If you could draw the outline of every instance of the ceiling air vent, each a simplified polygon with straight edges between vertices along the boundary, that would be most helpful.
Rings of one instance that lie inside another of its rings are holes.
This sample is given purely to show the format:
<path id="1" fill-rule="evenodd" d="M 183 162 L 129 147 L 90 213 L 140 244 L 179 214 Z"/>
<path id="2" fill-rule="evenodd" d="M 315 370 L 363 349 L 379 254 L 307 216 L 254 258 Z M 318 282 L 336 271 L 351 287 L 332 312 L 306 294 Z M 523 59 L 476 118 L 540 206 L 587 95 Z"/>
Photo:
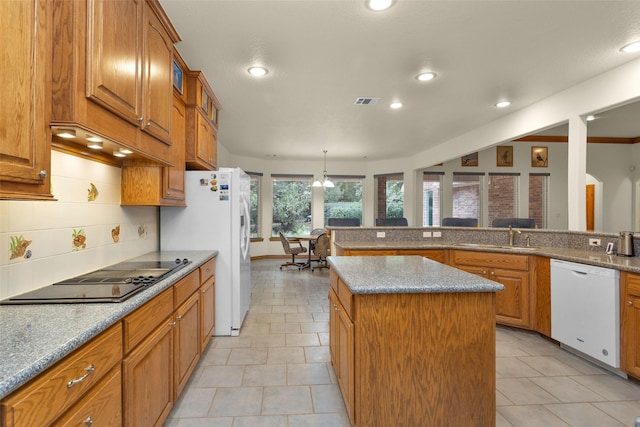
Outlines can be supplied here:
<path id="1" fill-rule="evenodd" d="M 380 98 L 363 97 L 359 97 L 355 99 L 354 105 L 376 105 Z"/>

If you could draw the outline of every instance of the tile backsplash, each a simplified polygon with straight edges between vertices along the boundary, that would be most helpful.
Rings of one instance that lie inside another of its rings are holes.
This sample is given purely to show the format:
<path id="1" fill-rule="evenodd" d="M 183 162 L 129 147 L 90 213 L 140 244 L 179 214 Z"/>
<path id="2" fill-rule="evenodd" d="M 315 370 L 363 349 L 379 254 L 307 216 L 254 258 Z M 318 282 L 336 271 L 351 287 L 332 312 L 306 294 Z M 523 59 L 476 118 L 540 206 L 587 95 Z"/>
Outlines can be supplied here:
<path id="1" fill-rule="evenodd" d="M 57 201 L 0 201 L 0 299 L 18 294 L 156 250 L 159 246 L 158 226 L 159 220 L 158 207 L 132 207 L 120 206 L 120 191 L 121 169 L 52 150 L 51 180 L 52 192 Z"/>

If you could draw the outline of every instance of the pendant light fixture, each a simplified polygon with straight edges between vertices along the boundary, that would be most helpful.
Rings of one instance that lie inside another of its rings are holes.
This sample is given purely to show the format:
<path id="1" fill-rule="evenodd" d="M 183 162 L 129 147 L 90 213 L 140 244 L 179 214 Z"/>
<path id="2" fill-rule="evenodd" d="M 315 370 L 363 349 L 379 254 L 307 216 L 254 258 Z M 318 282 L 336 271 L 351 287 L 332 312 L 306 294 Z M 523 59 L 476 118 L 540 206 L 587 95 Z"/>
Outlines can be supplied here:
<path id="1" fill-rule="evenodd" d="M 334 184 L 329 180 L 327 176 L 326 163 L 326 158 L 327 150 L 323 150 L 324 156 L 324 162 L 323 179 L 322 181 L 318 180 L 314 181 L 312 185 L 314 187 L 318 187 L 333 188 Z"/>

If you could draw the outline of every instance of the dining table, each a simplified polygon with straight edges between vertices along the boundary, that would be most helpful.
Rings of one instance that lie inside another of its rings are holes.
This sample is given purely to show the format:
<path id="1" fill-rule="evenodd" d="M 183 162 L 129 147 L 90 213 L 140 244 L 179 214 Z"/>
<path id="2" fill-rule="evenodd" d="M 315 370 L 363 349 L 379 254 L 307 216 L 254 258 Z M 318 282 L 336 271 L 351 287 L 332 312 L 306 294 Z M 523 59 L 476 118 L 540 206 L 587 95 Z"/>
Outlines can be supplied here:
<path id="1" fill-rule="evenodd" d="M 305 234 L 301 235 L 295 235 L 290 238 L 301 241 L 307 241 L 308 243 L 307 253 L 308 257 L 307 258 L 307 262 L 299 269 L 303 270 L 311 268 L 312 257 L 311 259 L 312 251 L 312 242 L 315 242 L 319 236 L 318 235 Z"/>

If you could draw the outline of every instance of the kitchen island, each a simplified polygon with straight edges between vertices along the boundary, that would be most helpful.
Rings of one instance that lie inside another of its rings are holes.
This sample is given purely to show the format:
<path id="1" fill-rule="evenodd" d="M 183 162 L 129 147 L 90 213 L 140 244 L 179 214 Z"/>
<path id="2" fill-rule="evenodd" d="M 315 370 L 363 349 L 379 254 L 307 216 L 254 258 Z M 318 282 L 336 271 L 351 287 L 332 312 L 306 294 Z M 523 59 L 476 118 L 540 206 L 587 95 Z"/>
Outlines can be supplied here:
<path id="1" fill-rule="evenodd" d="M 495 293 L 504 289 L 500 284 L 418 256 L 342 257 L 328 257 L 331 266 L 330 311 L 330 352 L 337 379 L 352 424 L 360 427 L 398 425 L 406 426 L 495 425 Z"/>

